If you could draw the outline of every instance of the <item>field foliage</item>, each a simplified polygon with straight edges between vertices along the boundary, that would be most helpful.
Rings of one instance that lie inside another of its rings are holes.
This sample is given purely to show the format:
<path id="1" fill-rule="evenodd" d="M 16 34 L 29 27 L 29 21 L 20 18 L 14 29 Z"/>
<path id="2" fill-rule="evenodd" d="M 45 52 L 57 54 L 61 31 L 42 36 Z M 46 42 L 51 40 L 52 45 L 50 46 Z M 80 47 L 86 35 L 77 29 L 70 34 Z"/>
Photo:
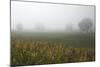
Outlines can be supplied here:
<path id="1" fill-rule="evenodd" d="M 11 65 L 15 66 L 20 65 L 30 65 L 49 64 L 64 63 L 79 62 L 90 61 L 94 61 L 95 59 L 95 46 L 94 48 L 95 44 L 94 37 L 91 33 L 91 35 L 87 34 L 61 34 L 63 33 L 56 35 L 58 34 L 44 34 L 46 35 L 42 34 L 40 35 L 35 33 L 33 37 L 31 32 L 31 34 L 27 34 L 21 35 L 22 33 L 20 34 L 12 34 L 11 39 Z M 35 36 L 36 35 L 38 36 Z"/>

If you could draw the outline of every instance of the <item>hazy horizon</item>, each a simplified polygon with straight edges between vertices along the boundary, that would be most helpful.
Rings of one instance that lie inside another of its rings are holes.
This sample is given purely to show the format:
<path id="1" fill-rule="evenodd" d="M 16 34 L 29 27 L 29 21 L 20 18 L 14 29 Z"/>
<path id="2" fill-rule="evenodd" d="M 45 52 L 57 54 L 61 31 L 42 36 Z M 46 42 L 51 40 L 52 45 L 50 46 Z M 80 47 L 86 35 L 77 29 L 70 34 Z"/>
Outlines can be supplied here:
<path id="1" fill-rule="evenodd" d="M 70 5 L 56 4 L 43 3 L 27 2 L 20 2 L 12 1 L 11 4 L 11 29 L 16 30 L 16 26 L 19 24 L 22 24 L 24 30 L 28 30 L 37 31 L 35 30 L 44 31 L 42 30 L 47 31 L 65 31 L 68 27 L 70 31 L 71 27 L 73 30 L 77 30 L 79 29 L 78 24 L 82 19 L 87 18 L 91 19 L 93 23 L 93 28 L 95 23 L 94 20 L 95 20 L 94 16 L 95 18 L 94 14 L 95 15 L 94 13 L 95 7 L 91 6 Z"/>

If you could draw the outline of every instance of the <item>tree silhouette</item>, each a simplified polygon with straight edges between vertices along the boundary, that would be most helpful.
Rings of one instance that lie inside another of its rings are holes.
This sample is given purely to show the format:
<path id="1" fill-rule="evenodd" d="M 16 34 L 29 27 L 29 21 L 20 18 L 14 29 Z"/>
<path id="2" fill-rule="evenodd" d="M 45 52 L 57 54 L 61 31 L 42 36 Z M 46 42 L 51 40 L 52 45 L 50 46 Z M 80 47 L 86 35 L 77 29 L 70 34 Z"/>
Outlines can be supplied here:
<path id="1" fill-rule="evenodd" d="M 66 31 L 68 32 L 72 32 L 73 30 L 73 25 L 71 24 L 67 24 L 66 27 Z"/>
<path id="2" fill-rule="evenodd" d="M 39 23 L 40 24 L 37 24 L 35 29 L 39 32 L 44 32 L 45 28 L 44 25 Z"/>
<path id="3" fill-rule="evenodd" d="M 16 28 L 18 32 L 19 31 L 22 31 L 23 29 L 23 28 L 22 24 L 17 24 Z"/>
<path id="4" fill-rule="evenodd" d="M 92 29 L 93 24 L 92 20 L 88 18 L 84 18 L 79 24 L 79 28 L 83 31 L 87 32 L 91 30 L 89 29 Z"/>

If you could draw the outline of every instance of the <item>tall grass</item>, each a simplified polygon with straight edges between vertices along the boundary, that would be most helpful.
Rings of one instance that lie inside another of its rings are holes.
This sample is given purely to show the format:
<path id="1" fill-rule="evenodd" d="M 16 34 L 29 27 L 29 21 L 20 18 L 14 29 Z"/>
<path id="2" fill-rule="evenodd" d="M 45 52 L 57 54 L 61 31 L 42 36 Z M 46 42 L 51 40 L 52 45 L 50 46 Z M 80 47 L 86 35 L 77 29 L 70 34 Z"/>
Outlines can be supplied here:
<path id="1" fill-rule="evenodd" d="M 61 42 L 53 42 L 49 40 L 33 40 L 29 39 L 31 40 L 27 39 L 29 40 L 25 39 L 27 40 L 23 39 L 12 39 L 11 42 L 11 65 L 30 65 L 45 64 L 49 64 L 62 63 L 77 62 L 92 61 L 96 60 L 95 59 L 95 53 L 93 48 L 81 48 L 67 47 Z"/>

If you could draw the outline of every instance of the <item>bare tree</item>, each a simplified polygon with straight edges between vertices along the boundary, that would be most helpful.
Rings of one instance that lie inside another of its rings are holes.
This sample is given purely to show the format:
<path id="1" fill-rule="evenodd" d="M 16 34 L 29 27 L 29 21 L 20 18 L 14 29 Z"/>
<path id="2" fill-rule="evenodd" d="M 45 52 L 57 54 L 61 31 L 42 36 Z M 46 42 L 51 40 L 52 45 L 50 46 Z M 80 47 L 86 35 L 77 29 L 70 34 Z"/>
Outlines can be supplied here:
<path id="1" fill-rule="evenodd" d="M 35 30 L 36 28 L 36 31 L 40 32 L 44 32 L 45 28 L 43 24 L 37 24 Z"/>
<path id="2" fill-rule="evenodd" d="M 71 24 L 67 24 L 66 27 L 66 31 L 68 32 L 72 32 L 73 30 L 73 25 Z"/>
<path id="3" fill-rule="evenodd" d="M 79 28 L 83 31 L 87 32 L 91 30 L 93 25 L 93 24 L 92 20 L 88 18 L 84 18 L 79 24 Z"/>
<path id="4" fill-rule="evenodd" d="M 21 25 L 19 22 L 19 25 L 18 23 L 16 27 L 17 31 L 22 31 L 23 29 L 22 23 Z"/>

